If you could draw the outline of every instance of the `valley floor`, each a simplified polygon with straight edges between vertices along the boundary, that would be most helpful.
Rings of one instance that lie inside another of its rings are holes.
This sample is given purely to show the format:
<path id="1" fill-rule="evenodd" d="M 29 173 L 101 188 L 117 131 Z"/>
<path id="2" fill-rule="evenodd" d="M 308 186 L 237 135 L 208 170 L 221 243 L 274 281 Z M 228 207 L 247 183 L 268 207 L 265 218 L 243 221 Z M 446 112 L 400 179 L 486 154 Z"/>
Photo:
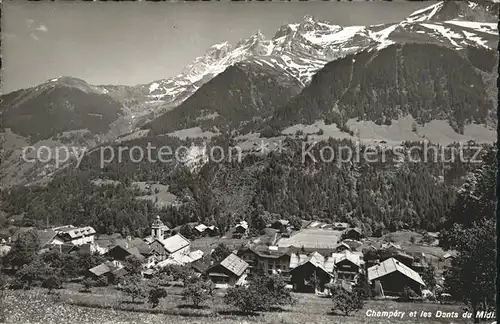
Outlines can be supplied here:
<path id="1" fill-rule="evenodd" d="M 456 312 L 461 317 L 463 310 L 459 305 L 442 305 L 430 303 L 402 303 L 390 301 L 368 301 L 362 310 L 353 315 L 348 317 L 330 314 L 331 304 L 330 298 L 323 298 L 310 294 L 294 294 L 298 300 L 297 304 L 286 308 L 253 316 L 239 314 L 233 310 L 226 307 L 222 301 L 223 291 L 219 291 L 216 297 L 205 306 L 198 309 L 191 308 L 182 301 L 179 287 L 169 287 L 169 297 L 164 299 L 156 309 L 151 309 L 150 305 L 145 303 L 132 304 L 118 291 L 113 288 L 94 288 L 91 293 L 80 293 L 78 290 L 80 286 L 75 284 L 68 284 L 66 288 L 58 291 L 52 295 L 48 295 L 46 290 L 36 289 L 25 291 L 8 291 L 3 302 L 6 323 L 160 323 L 217 323 L 222 324 L 245 323 L 343 323 L 351 324 L 358 323 L 429 323 L 472 322 L 463 319 L 439 318 L 434 317 L 437 311 L 448 312 Z M 375 317 L 366 316 L 368 310 L 375 311 L 394 311 L 405 312 L 403 319 Z M 432 313 L 432 317 L 414 319 L 409 317 L 410 311 L 417 311 L 418 315 L 423 311 Z"/>

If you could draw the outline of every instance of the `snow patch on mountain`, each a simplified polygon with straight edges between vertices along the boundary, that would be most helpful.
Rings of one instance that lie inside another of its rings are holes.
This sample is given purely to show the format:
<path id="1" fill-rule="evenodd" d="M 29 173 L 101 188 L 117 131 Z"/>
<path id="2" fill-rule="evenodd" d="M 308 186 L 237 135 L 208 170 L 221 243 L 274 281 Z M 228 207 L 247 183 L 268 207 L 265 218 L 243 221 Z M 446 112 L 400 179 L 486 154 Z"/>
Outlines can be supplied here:
<path id="1" fill-rule="evenodd" d="M 406 20 L 408 22 L 419 22 L 431 20 L 435 15 L 443 6 L 443 2 L 440 2 L 425 8 L 416 11 L 411 14 L 410 15 Z"/>
<path id="2" fill-rule="evenodd" d="M 479 32 L 487 33 L 493 35 L 498 35 L 498 26 L 496 23 L 476 22 L 469 21 L 453 20 L 448 20 L 450 21 L 445 21 L 445 23 L 450 24 L 457 25 L 457 26 L 469 28 Z"/>

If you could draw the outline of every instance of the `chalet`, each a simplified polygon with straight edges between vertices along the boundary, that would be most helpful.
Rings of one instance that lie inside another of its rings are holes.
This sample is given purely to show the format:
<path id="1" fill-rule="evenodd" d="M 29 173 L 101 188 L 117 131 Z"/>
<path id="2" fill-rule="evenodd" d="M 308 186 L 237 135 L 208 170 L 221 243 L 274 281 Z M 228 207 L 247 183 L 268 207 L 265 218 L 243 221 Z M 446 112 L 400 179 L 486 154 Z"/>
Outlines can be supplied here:
<path id="1" fill-rule="evenodd" d="M 116 261 L 124 262 L 127 257 L 134 256 L 142 261 L 146 260 L 147 256 L 149 256 L 149 246 L 147 247 L 148 249 L 146 250 L 140 245 L 132 246 L 134 245 L 124 244 L 117 245 L 109 250 L 106 255 Z M 144 254 L 140 253 L 142 249 Z"/>
<path id="2" fill-rule="evenodd" d="M 350 225 L 348 223 L 336 222 L 331 225 L 333 225 L 332 229 L 335 230 L 340 231 L 344 231 L 350 227 Z"/>
<path id="3" fill-rule="evenodd" d="M 166 239 L 161 239 L 156 238 L 150 245 L 152 255 L 156 256 L 158 260 L 162 261 L 170 257 L 174 254 L 189 254 L 190 250 L 190 241 L 180 234 L 177 234 Z"/>
<path id="4" fill-rule="evenodd" d="M 215 236 L 217 235 L 219 231 L 218 227 L 214 226 L 216 225 L 210 225 L 212 226 L 208 226 L 206 230 L 204 231 L 207 232 L 209 236 Z"/>
<path id="5" fill-rule="evenodd" d="M 60 240 L 57 240 L 57 233 L 53 230 L 49 229 L 41 230 L 37 230 L 33 227 L 21 227 L 18 231 L 13 234 L 11 238 L 11 242 L 14 242 L 18 240 L 20 236 L 27 232 L 32 231 L 36 232 L 37 237 L 40 248 L 46 248 L 52 245 L 56 244 L 60 244 L 64 243 Z"/>
<path id="6" fill-rule="evenodd" d="M 123 240 L 122 235 L 119 233 L 115 233 L 111 234 L 103 234 L 99 235 L 94 239 L 94 243 L 103 249 L 104 249 L 106 253 L 108 249 L 112 247 L 116 245 L 117 245 L 117 241 L 122 240 Z"/>
<path id="7" fill-rule="evenodd" d="M 238 233 L 242 233 L 242 234 L 246 233 L 249 227 L 247 222 L 245 221 L 241 221 L 240 223 L 236 225 L 234 231 Z"/>
<path id="8" fill-rule="evenodd" d="M 343 240 L 348 239 L 359 241 L 363 236 L 362 230 L 356 227 L 355 228 L 351 228 L 347 229 L 343 232 L 342 237 Z"/>
<path id="9" fill-rule="evenodd" d="M 325 285 L 333 281 L 333 274 L 325 266 L 325 257 L 316 252 L 314 252 L 303 260 L 301 255 L 298 256 L 292 255 L 290 267 L 291 281 L 295 291 L 305 292 L 325 291 Z M 296 261 L 298 264 L 294 265 Z"/>
<path id="10" fill-rule="evenodd" d="M 376 281 L 380 283 L 384 295 L 395 296 L 400 296 L 404 291 L 405 287 L 409 287 L 418 294 L 421 295 L 421 291 L 425 284 L 419 274 L 404 264 L 393 258 L 390 258 L 379 264 L 368 268 L 367 275 L 368 273 L 368 280 L 371 285 L 376 285 Z"/>
<path id="11" fill-rule="evenodd" d="M 11 249 L 11 246 L 4 244 L 0 244 L 0 258 L 8 254 Z"/>
<path id="12" fill-rule="evenodd" d="M 89 226 L 83 227 L 77 227 L 70 225 L 58 227 L 52 229 L 57 233 L 55 244 L 60 244 L 64 243 L 69 244 L 80 245 L 90 243 L 90 244 L 94 243 L 95 236 L 96 232 L 95 229 Z"/>
<path id="13" fill-rule="evenodd" d="M 346 243 L 343 242 L 341 243 L 335 248 L 335 252 L 339 253 L 344 251 L 346 250 L 350 251 L 351 249 L 350 245 L 349 245 Z"/>
<path id="14" fill-rule="evenodd" d="M 279 230 L 281 232 L 287 232 L 290 227 L 290 223 L 288 220 L 284 220 L 280 219 L 282 220 L 277 220 L 271 224 L 271 228 Z"/>
<path id="15" fill-rule="evenodd" d="M 124 268 L 109 261 L 106 262 L 101 264 L 88 270 L 87 276 L 97 280 L 102 277 L 106 277 L 109 282 L 114 282 L 128 273 Z"/>
<path id="16" fill-rule="evenodd" d="M 248 267 L 248 263 L 239 258 L 237 255 L 232 253 L 228 256 L 220 263 L 210 267 L 205 271 L 206 275 L 210 280 L 216 284 L 216 287 L 224 287 L 242 284 L 246 278 L 245 271 Z"/>
<path id="17" fill-rule="evenodd" d="M 332 256 L 334 264 L 335 271 L 338 279 L 343 279 L 349 281 L 356 282 L 359 276 L 363 271 L 364 262 L 362 253 L 357 252 L 353 253 L 348 250 L 345 250 L 341 253 L 333 253 Z"/>
<path id="18" fill-rule="evenodd" d="M 396 244 L 392 242 L 386 242 L 382 244 L 381 243 L 380 249 L 383 250 L 391 249 L 396 250 L 402 251 L 402 247 L 398 244 Z"/>
<path id="19" fill-rule="evenodd" d="M 203 252 L 200 250 L 196 250 L 188 253 L 189 254 L 177 253 L 171 254 L 168 258 L 162 261 L 157 263 L 154 268 L 162 268 L 170 264 L 180 265 L 184 265 L 192 263 L 199 260 L 203 257 Z"/>
<path id="20" fill-rule="evenodd" d="M 240 250 L 237 253 L 239 257 L 249 264 L 247 272 L 253 275 L 256 274 L 280 274 L 287 279 L 290 268 L 290 254 L 288 248 L 279 248 L 275 246 L 257 246 L 259 247 L 248 248 Z"/>
<path id="21" fill-rule="evenodd" d="M 393 258 L 404 264 L 409 267 L 411 267 L 414 262 L 415 261 L 413 257 L 402 251 L 398 251 L 390 249 L 388 249 L 380 251 L 380 261 L 384 261 L 388 259 Z"/>
<path id="22" fill-rule="evenodd" d="M 242 221 L 234 227 L 233 237 L 237 238 L 241 237 L 246 234 L 247 234 L 249 227 L 248 223 L 246 221 Z"/>
<path id="23" fill-rule="evenodd" d="M 197 234 L 197 235 L 201 236 L 205 234 L 208 227 L 207 226 L 203 224 L 200 224 L 194 227 L 195 234 L 196 232 Z"/>

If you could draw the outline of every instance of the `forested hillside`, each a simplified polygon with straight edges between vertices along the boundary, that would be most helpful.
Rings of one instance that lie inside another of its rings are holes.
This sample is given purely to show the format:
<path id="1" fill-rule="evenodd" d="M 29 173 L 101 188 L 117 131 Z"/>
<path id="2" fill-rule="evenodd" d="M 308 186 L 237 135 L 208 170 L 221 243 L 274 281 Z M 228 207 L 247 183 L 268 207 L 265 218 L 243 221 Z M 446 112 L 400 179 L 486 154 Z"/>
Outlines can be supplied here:
<path id="1" fill-rule="evenodd" d="M 51 80 L 35 88 L 24 89 L 7 94 L 1 97 L 3 111 L 0 115 L 0 123 L 3 128 L 11 128 L 14 133 L 30 138 L 34 142 L 42 139 L 46 139 L 66 131 L 86 129 L 94 133 L 106 133 L 110 128 L 110 124 L 117 119 L 122 111 L 122 105 L 99 89 L 86 83 L 85 81 L 74 78 L 65 77 Z"/>
<path id="2" fill-rule="evenodd" d="M 281 71 L 254 63 L 246 62 L 231 66 L 223 72 L 205 84 L 177 108 L 166 113 L 146 126 L 158 134 L 171 132 L 175 130 L 199 126 L 205 129 L 213 130 L 213 126 L 220 130 L 235 129 L 259 116 L 267 115 L 273 112 L 276 107 L 285 103 L 300 91 L 301 85 L 299 81 Z"/>
<path id="3" fill-rule="evenodd" d="M 246 154 L 242 162 L 209 163 L 204 165 L 198 173 L 191 173 L 183 164 L 171 163 L 133 163 L 127 160 L 108 164 L 101 171 L 97 154 L 91 154 L 78 170 L 67 168 L 58 173 L 52 181 L 43 187 L 32 186 L 2 191 L 2 210 L 9 216 L 25 213 L 21 224 L 57 224 L 92 225 L 100 232 L 123 231 L 140 235 L 147 231 L 153 215 L 159 214 L 171 227 L 194 221 L 216 224 L 224 228 L 236 219 L 247 219 L 255 228 L 273 213 L 285 218 L 296 216 L 306 219 L 319 219 L 329 221 L 348 221 L 362 227 L 369 233 L 378 233 L 385 228 L 394 230 L 404 228 L 435 230 L 440 227 L 455 200 L 456 188 L 463 176 L 479 165 L 472 163 L 443 163 L 439 162 L 419 163 L 399 159 L 390 151 L 386 152 L 387 161 L 383 163 L 372 163 L 362 160 L 346 163 L 301 161 L 302 140 L 288 139 L 284 153 L 273 152 L 266 156 Z M 130 186 L 131 181 L 151 181 L 169 186 L 169 191 L 178 198 L 180 205 L 158 209 L 151 201 L 134 199 L 141 194 Z M 341 145 L 354 146 L 353 142 L 333 140 L 315 145 L 311 152 L 317 157 L 322 146 L 327 145 L 336 148 Z M 96 179 L 117 180 L 120 184 L 96 185 L 90 182 Z M 163 138 L 162 143 L 174 146 L 182 144 L 179 140 Z M 9 223 L 4 219 L 4 225 Z"/>
<path id="4" fill-rule="evenodd" d="M 277 129 L 299 123 L 309 124 L 319 119 L 324 119 L 342 126 L 349 117 L 374 121 L 380 125 L 404 115 L 411 114 L 420 124 L 436 119 L 448 120 L 450 124 L 457 132 L 462 133 L 464 125 L 470 123 L 488 124 L 492 122 L 488 117 L 493 109 L 493 104 L 488 97 L 486 88 L 480 72 L 493 73 L 497 58 L 493 51 L 482 48 L 471 48 L 462 53 L 440 46 L 429 44 L 407 44 L 403 45 L 392 45 L 378 52 L 367 51 L 330 62 L 314 76 L 311 84 L 285 106 L 278 110 L 271 124 Z"/>

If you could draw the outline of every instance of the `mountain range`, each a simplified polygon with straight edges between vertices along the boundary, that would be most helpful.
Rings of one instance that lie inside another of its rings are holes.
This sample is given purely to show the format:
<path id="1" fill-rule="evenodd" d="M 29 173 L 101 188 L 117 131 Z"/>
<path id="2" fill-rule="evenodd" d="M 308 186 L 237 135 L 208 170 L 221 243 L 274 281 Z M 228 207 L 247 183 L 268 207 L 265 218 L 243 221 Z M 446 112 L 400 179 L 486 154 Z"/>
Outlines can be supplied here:
<path id="1" fill-rule="evenodd" d="M 74 77 L 58 77 L 32 88 L 15 91 L 1 97 L 0 121 L 3 141 L 1 183 L 26 181 L 26 174 L 45 175 L 52 170 L 27 169 L 14 175 L 12 170 L 24 170 L 19 159 L 20 147 L 27 144 L 56 146 L 58 142 L 90 147 L 135 134 L 182 134 L 191 137 L 229 133 L 239 137 L 249 134 L 271 137 L 290 133 L 290 129 L 303 130 L 298 125 L 326 132 L 325 136 L 353 137 L 356 130 L 371 129 L 371 135 L 359 137 L 371 140 L 438 139 L 443 136 L 447 142 L 472 139 L 492 142 L 496 122 L 496 81 L 498 30 L 497 26 L 499 3 L 485 1 L 442 1 L 415 12 L 400 22 L 369 26 L 340 26 L 306 16 L 300 21 L 281 26 L 270 40 L 259 31 L 234 45 L 225 42 L 211 46 L 202 57 L 196 58 L 180 75 L 137 86 L 111 85 L 91 85 Z M 414 128 L 397 131 L 395 136 L 380 136 L 401 127 Z"/>

